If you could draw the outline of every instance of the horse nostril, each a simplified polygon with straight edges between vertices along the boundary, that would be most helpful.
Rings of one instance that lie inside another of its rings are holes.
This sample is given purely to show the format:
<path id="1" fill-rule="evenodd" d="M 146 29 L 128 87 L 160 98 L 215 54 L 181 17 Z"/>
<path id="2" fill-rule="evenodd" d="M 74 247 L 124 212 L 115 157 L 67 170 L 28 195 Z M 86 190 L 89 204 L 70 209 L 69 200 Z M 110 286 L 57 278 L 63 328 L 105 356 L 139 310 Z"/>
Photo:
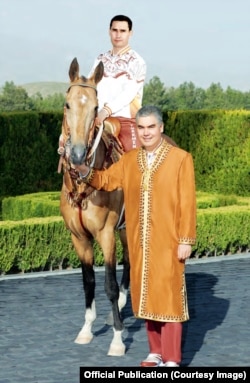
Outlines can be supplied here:
<path id="1" fill-rule="evenodd" d="M 76 165 L 80 165 L 81 164 L 85 161 L 87 152 L 86 147 L 85 147 L 81 145 L 76 145 L 71 148 L 70 159 L 71 157 L 71 162 Z"/>

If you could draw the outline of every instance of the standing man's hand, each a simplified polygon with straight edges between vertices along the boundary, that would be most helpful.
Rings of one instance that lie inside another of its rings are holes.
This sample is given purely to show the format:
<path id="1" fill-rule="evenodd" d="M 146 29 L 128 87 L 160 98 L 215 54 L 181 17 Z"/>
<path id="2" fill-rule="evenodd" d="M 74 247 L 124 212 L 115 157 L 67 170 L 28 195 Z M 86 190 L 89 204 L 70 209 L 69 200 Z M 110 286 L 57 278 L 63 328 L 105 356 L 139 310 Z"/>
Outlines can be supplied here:
<path id="1" fill-rule="evenodd" d="M 178 247 L 178 259 L 181 261 L 183 261 L 189 258 L 191 254 L 192 250 L 192 249 L 191 245 L 185 244 L 179 244 Z"/>

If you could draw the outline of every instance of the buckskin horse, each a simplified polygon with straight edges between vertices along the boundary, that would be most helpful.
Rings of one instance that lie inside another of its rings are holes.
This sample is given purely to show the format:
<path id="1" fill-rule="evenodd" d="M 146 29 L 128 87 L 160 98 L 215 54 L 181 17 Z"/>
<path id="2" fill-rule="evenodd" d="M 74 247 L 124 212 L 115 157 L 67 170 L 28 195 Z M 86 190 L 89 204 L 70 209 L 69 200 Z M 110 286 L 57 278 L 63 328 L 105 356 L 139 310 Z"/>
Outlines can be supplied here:
<path id="1" fill-rule="evenodd" d="M 86 162 L 97 169 L 107 168 L 123 154 L 117 145 L 113 135 L 106 132 L 106 128 L 95 126 L 94 121 L 97 114 L 98 103 L 96 86 L 103 76 L 103 66 L 102 62 L 97 66 L 93 75 L 89 78 L 79 75 L 79 63 L 75 57 L 71 63 L 69 70 L 70 85 L 67 92 L 58 152 L 60 156 L 58 171 L 63 170 L 63 181 L 60 202 L 60 210 L 66 227 L 70 232 L 73 245 L 81 264 L 82 275 L 85 300 L 85 318 L 83 325 L 74 342 L 81 344 L 89 344 L 93 338 L 92 327 L 93 323 L 96 318 L 95 294 L 94 250 L 93 245 L 95 240 L 100 245 L 103 254 L 105 269 L 105 291 L 111 304 L 111 311 L 106 323 L 113 326 L 113 338 L 109 346 L 108 355 L 117 356 L 124 355 L 125 347 L 122 337 L 123 325 L 121 315 L 121 310 L 127 302 L 127 293 L 129 285 L 129 266 L 128 251 L 125 225 L 122 225 L 124 205 L 122 189 L 111 192 L 98 191 L 85 184 L 79 176 L 73 177 L 74 165 Z M 123 251 L 123 270 L 120 285 L 117 281 L 116 274 L 116 230 L 119 234 Z"/>

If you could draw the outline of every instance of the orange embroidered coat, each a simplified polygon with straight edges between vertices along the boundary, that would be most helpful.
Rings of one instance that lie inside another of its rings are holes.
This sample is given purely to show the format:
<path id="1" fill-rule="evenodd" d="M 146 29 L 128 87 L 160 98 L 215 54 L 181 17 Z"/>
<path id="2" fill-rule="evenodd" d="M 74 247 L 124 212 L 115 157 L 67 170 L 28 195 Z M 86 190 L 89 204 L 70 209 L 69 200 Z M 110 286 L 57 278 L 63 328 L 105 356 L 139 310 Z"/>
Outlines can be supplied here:
<path id="1" fill-rule="evenodd" d="M 131 284 L 131 296 L 132 306 L 135 317 L 165 322 L 182 322 L 189 319 L 186 290 L 185 275 L 185 263 L 178 260 L 177 255 L 178 244 L 194 244 L 196 236 L 196 210 L 195 181 L 193 161 L 191 154 L 179 148 L 173 146 L 163 141 L 150 168 L 147 164 L 146 151 L 142 148 L 134 149 L 124 154 L 120 160 L 105 171 L 92 170 L 86 181 L 96 188 L 110 191 L 121 187 L 124 192 L 127 236 L 129 249 Z"/>

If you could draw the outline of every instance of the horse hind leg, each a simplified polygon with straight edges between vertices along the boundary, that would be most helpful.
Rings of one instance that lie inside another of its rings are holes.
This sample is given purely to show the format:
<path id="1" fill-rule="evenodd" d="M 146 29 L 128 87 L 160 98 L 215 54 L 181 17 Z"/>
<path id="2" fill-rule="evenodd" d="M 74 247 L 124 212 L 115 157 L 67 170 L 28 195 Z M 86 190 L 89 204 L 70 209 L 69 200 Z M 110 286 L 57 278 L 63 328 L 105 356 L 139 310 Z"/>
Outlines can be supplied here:
<path id="1" fill-rule="evenodd" d="M 95 292 L 95 279 L 94 270 L 91 265 L 85 265 L 81 262 L 82 272 L 83 286 L 85 294 L 85 303 L 86 301 L 85 310 L 85 319 L 84 324 L 82 328 L 75 339 L 75 343 L 82 344 L 87 344 L 91 342 L 93 338 L 92 327 L 94 322 L 96 318 L 96 309 L 94 296 Z"/>

